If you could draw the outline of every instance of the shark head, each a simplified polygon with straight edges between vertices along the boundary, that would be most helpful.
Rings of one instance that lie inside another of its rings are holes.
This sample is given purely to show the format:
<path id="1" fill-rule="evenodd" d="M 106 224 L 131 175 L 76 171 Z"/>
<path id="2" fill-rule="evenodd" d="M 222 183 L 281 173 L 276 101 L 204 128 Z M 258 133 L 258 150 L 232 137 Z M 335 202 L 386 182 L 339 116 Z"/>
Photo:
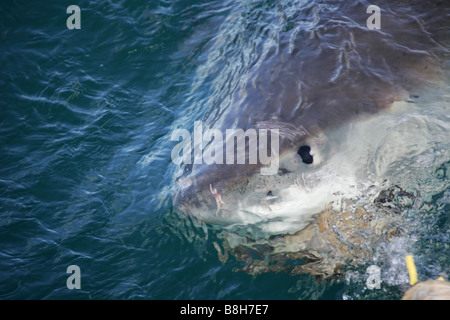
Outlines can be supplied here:
<path id="1" fill-rule="evenodd" d="M 272 129 L 262 129 L 270 132 L 270 163 L 264 164 L 258 162 L 250 164 L 250 156 L 246 155 L 241 163 L 229 163 L 194 165 L 188 175 L 183 175 L 177 179 L 178 192 L 175 198 L 175 204 L 183 211 L 203 221 L 227 226 L 252 225 L 264 225 L 268 222 L 272 227 L 279 222 L 286 223 L 286 218 L 297 216 L 292 221 L 297 229 L 306 222 L 298 214 L 301 206 L 306 215 L 316 212 L 330 197 L 330 187 L 325 185 L 319 187 L 320 181 L 309 176 L 320 167 L 319 149 L 323 156 L 326 152 L 326 142 L 305 137 L 299 141 L 292 142 L 283 135 L 289 130 L 289 124 L 271 123 Z M 251 144 L 265 140 L 256 132 L 254 140 L 250 139 L 240 149 L 236 141 L 226 140 L 225 150 L 229 149 L 229 145 L 235 146 L 233 155 L 236 162 L 238 158 L 238 150 L 252 150 Z M 267 153 L 267 148 L 261 146 L 254 148 L 258 155 L 262 152 Z M 305 185 L 305 175 L 308 175 L 310 185 Z M 297 132 L 290 132 L 300 136 L 304 134 Z"/>

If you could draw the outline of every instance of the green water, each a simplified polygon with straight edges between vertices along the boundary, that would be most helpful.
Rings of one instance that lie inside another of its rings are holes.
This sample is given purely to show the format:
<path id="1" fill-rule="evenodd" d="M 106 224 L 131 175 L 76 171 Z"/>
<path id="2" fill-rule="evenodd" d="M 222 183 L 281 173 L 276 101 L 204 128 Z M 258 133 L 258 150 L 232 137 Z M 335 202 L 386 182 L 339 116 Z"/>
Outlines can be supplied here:
<path id="1" fill-rule="evenodd" d="M 197 226 L 175 214 L 171 205 L 170 189 L 173 172 L 170 155 L 173 144 L 170 139 L 174 121 L 182 121 L 189 127 L 207 111 L 203 104 L 216 98 L 212 85 L 219 69 L 206 70 L 203 74 L 198 70 L 211 58 L 208 51 L 214 38 L 221 32 L 228 16 L 246 6 L 237 1 L 79 1 L 75 4 L 81 8 L 81 29 L 69 30 L 66 26 L 68 3 L 57 1 L 6 1 L 0 6 L 1 71 L 0 84 L 0 299 L 344 299 L 396 299 L 401 297 L 401 286 L 383 282 L 380 290 L 364 289 L 365 278 L 353 279 L 338 278 L 319 282 L 309 275 L 269 274 L 255 276 L 233 271 L 242 265 L 231 258 L 225 263 L 220 262 L 213 244 L 219 231 Z M 449 216 L 449 197 L 447 189 L 437 191 L 424 219 L 430 232 L 417 231 L 423 241 L 417 244 L 418 266 L 423 275 L 433 277 L 437 273 L 448 270 Z M 81 289 L 68 290 L 66 268 L 75 264 L 81 269 Z M 249 1 L 247 5 L 262 11 L 275 7 L 274 3 Z M 230 55 L 240 47 L 238 39 L 228 44 Z M 436 173 L 448 179 L 448 162 Z M 365 265 L 357 273 L 364 275 Z"/>

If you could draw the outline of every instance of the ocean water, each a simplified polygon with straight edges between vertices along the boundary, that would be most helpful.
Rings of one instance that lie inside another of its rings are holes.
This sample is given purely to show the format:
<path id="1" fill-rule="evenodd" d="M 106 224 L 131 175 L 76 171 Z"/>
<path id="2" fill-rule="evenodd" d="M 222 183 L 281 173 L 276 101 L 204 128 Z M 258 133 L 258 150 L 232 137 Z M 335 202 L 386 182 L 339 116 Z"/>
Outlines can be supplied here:
<path id="1" fill-rule="evenodd" d="M 57 1 L 7 1 L 0 6 L 1 67 L 0 94 L 0 299 L 385 299 L 400 299 L 409 279 L 402 261 L 405 254 L 414 254 L 420 279 L 435 278 L 450 271 L 450 191 L 449 187 L 450 95 L 447 82 L 431 85 L 412 98 L 417 106 L 405 119 L 418 119 L 412 126 L 428 129 L 429 152 L 415 154 L 410 159 L 391 168 L 393 180 L 414 191 L 417 200 L 404 213 L 410 234 L 382 246 L 372 260 L 340 277 L 319 281 L 310 274 L 292 275 L 286 272 L 251 275 L 237 270 L 243 264 L 232 257 L 221 263 L 214 244 L 220 237 L 220 230 L 213 226 L 196 222 L 177 213 L 172 204 L 172 190 L 175 168 L 170 156 L 175 143 L 169 139 L 173 130 L 181 125 L 191 130 L 194 121 L 213 115 L 214 106 L 225 101 L 261 51 L 276 38 L 276 32 L 291 30 L 296 7 L 304 6 L 305 20 L 299 27 L 308 30 L 320 27 L 314 18 L 315 6 L 324 10 L 322 1 L 159 1 L 79 1 L 75 4 L 81 8 L 81 29 L 68 29 L 66 22 L 70 15 L 65 11 L 70 4 Z M 381 288 L 367 288 L 367 267 L 377 265 L 381 271 Z M 69 289 L 67 268 L 72 265 L 80 267 L 81 289 Z M 448 71 L 450 42 L 443 42 L 442 68 Z M 443 24 L 438 31 L 441 36 L 450 31 L 449 25 Z M 360 22 L 363 26 L 368 15 L 362 11 Z M 381 148 L 396 148 L 387 141 Z M 340 7 L 331 0 L 329 8 Z M 357 3 L 365 8 L 369 4 L 362 1 Z"/>

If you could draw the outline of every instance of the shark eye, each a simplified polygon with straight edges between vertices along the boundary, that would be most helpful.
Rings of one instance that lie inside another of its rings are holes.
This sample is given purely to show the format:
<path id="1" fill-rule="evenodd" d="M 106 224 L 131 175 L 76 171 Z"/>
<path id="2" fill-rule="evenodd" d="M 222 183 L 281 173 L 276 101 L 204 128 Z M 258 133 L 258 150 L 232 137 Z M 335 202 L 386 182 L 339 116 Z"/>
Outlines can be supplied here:
<path id="1" fill-rule="evenodd" d="M 273 196 L 273 194 L 271 190 L 267 192 L 266 196 Z"/>
<path id="2" fill-rule="evenodd" d="M 308 164 L 312 164 L 313 162 L 313 157 L 310 153 L 311 149 L 310 146 L 301 146 L 298 150 L 297 152 L 301 158 L 303 163 Z"/>

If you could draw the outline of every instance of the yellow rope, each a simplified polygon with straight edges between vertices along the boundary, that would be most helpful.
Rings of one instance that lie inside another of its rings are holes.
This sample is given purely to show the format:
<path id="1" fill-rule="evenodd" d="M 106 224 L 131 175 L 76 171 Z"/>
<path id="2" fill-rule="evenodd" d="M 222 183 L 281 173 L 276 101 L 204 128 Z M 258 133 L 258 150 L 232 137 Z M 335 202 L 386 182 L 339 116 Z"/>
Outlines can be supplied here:
<path id="1" fill-rule="evenodd" d="M 405 257 L 406 265 L 409 275 L 410 281 L 410 285 L 415 285 L 417 282 L 418 281 L 417 272 L 415 265 L 414 260 L 412 255 L 408 255 L 406 256 Z"/>

